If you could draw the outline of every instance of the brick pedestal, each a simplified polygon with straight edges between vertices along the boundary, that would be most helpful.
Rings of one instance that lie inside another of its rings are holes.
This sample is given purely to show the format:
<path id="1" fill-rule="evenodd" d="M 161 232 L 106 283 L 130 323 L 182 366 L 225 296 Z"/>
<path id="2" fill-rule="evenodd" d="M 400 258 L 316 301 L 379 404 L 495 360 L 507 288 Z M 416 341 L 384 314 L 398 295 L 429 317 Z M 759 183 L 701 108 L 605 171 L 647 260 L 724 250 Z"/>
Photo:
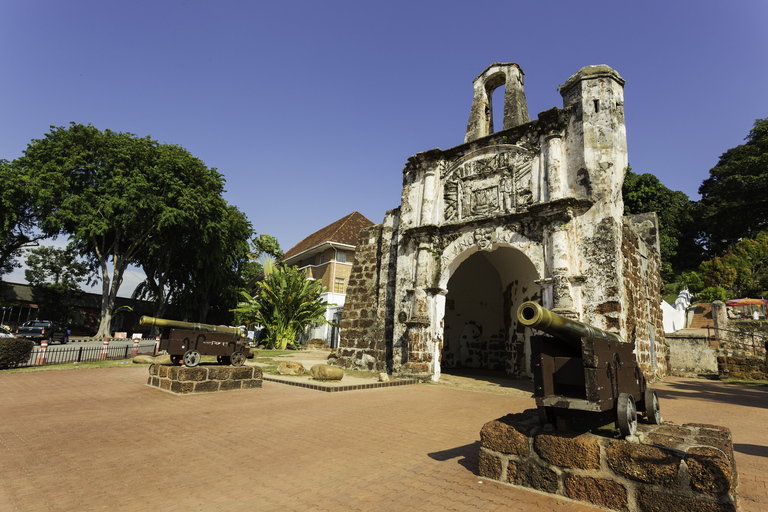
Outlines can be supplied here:
<path id="1" fill-rule="evenodd" d="M 243 366 L 239 367 L 215 365 L 190 368 L 185 366 L 174 366 L 154 364 L 149 367 L 149 378 L 147 384 L 177 394 L 186 394 L 256 388 L 262 388 L 262 371 L 260 367 L 254 366 Z"/>
<path id="2" fill-rule="evenodd" d="M 479 475 L 510 485 L 527 487 L 619 511 L 727 512 L 737 510 L 737 479 L 730 431 L 723 427 L 699 424 L 671 425 L 638 425 L 638 443 L 619 438 L 618 431 L 596 429 L 595 433 L 559 432 L 543 432 L 534 410 L 518 414 L 511 414 L 485 424 L 481 431 L 481 447 L 479 457 Z"/>

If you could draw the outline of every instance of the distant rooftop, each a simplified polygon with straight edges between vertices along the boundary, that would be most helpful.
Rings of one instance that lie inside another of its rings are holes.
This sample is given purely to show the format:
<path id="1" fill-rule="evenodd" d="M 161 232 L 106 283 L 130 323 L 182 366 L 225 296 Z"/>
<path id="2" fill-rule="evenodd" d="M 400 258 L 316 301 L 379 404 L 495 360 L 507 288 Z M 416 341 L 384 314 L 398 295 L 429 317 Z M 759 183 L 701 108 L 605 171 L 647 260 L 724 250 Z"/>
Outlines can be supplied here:
<path id="1" fill-rule="evenodd" d="M 353 246 L 356 246 L 359 232 L 362 229 L 374 225 L 374 223 L 356 211 L 321 229 L 310 235 L 286 252 L 283 259 L 287 260 L 308 250 L 327 242 L 331 242 Z"/>

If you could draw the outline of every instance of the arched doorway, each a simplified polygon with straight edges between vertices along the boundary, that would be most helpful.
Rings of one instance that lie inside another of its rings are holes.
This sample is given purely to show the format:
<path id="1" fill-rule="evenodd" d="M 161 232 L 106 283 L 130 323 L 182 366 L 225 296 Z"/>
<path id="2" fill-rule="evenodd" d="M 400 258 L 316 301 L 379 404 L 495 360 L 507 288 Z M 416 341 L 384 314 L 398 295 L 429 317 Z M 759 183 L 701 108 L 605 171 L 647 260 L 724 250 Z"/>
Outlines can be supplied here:
<path id="1" fill-rule="evenodd" d="M 541 287 L 535 282 L 539 277 L 533 264 L 525 254 L 511 247 L 498 247 L 492 251 L 475 251 L 463 259 L 452 273 L 448 281 L 443 328 L 443 343 L 440 361 L 441 371 L 450 373 L 454 369 L 498 372 L 509 376 L 520 377 L 530 375 L 529 361 L 530 347 L 524 327 L 517 325 L 516 308 L 526 300 L 539 300 Z"/>

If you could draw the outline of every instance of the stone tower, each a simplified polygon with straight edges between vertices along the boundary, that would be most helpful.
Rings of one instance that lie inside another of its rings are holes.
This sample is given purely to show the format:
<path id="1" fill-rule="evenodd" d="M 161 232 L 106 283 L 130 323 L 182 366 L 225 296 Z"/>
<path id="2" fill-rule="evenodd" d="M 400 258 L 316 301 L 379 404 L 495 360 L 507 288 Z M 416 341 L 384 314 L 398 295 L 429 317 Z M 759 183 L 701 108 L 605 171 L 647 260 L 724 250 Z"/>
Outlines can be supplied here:
<path id="1" fill-rule="evenodd" d="M 473 101 L 464 144 L 445 150 L 435 149 L 410 157 L 404 169 L 401 206 L 387 213 L 382 224 L 361 231 L 343 315 L 340 348 L 331 362 L 343 366 L 423 375 L 438 380 L 442 370 L 461 367 L 502 370 L 513 376 L 529 375 L 530 333 L 516 322 L 517 306 L 532 299 L 560 314 L 589 323 L 636 342 L 639 362 L 648 375 L 666 373 L 660 303 L 659 257 L 653 216 L 636 223 L 624 217 L 621 189 L 628 161 L 623 103 L 624 80 L 611 68 L 603 65 L 583 67 L 560 87 L 564 106 L 541 112 L 537 120 L 529 121 L 520 65 L 494 63 L 475 79 Z M 493 132 L 492 90 L 505 85 L 503 130 Z"/>

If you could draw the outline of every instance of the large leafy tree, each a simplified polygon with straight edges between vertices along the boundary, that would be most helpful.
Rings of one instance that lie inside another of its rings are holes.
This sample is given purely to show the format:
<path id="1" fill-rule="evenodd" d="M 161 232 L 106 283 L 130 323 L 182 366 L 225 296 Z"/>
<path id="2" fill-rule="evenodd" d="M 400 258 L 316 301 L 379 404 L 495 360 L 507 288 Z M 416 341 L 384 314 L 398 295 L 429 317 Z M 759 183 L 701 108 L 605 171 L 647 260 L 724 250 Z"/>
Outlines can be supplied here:
<path id="1" fill-rule="evenodd" d="M 154 315 L 162 318 L 169 303 L 175 303 L 184 309 L 187 317 L 202 322 L 206 321 L 211 301 L 207 298 L 212 288 L 229 286 L 221 276 L 230 274 L 223 267 L 231 266 L 233 262 L 244 258 L 251 227 L 245 216 L 235 208 L 227 204 L 222 196 L 224 180 L 210 172 L 200 160 L 195 158 L 181 147 L 165 145 L 158 148 L 160 165 L 165 166 L 172 173 L 188 175 L 192 179 L 181 192 L 182 202 L 194 207 L 180 211 L 175 220 L 158 228 L 158 233 L 150 237 L 136 257 L 136 261 L 147 277 L 134 292 L 134 297 L 154 300 L 156 307 Z M 205 288 L 207 292 L 201 294 L 201 288 Z M 233 294 L 230 304 L 236 300 Z"/>
<path id="2" fill-rule="evenodd" d="M 751 238 L 759 231 L 768 228 L 768 118 L 756 120 L 752 129 L 746 138 L 747 142 L 727 151 L 721 156 L 717 165 L 710 170 L 710 175 L 702 184 L 698 190 L 701 195 L 702 213 L 701 219 L 706 235 L 709 251 L 714 255 L 723 254 L 728 247 L 741 238 Z"/>
<path id="3" fill-rule="evenodd" d="M 702 259 L 702 251 L 696 242 L 696 224 L 694 218 L 695 204 L 684 192 L 671 190 L 662 184 L 657 177 L 651 174 L 636 174 L 628 168 L 622 190 L 626 215 L 656 212 L 659 222 L 659 234 L 662 265 L 662 276 L 665 282 L 671 282 L 676 273 L 697 268 Z"/>
<path id="4" fill-rule="evenodd" d="M 231 323 L 232 317 L 231 306 L 237 302 L 239 293 L 246 286 L 242 276 L 242 270 L 247 260 L 248 242 L 253 233 L 251 224 L 240 210 L 229 204 L 225 209 L 220 223 L 210 226 L 212 234 L 201 247 L 201 256 L 191 263 L 189 276 L 190 280 L 182 300 L 187 307 L 191 315 L 197 315 L 201 322 L 216 323 Z"/>
<path id="5" fill-rule="evenodd" d="M 727 250 L 723 256 L 718 256 L 701 264 L 700 272 L 707 287 L 712 288 L 718 287 L 724 289 L 732 296 L 762 296 L 768 288 L 768 231 L 761 231 L 752 239 L 748 238 L 742 239 Z"/>
<path id="6" fill-rule="evenodd" d="M 72 123 L 69 127 L 53 127 L 45 137 L 31 142 L 19 162 L 23 169 L 35 177 L 43 187 L 53 208 L 44 217 L 41 225 L 45 231 L 63 233 L 69 236 L 71 245 L 98 269 L 102 285 L 101 319 L 97 336 L 108 336 L 116 297 L 128 265 L 135 262 L 149 240 L 172 227 L 195 230 L 196 213 L 209 207 L 206 201 L 211 189 L 218 193 L 221 189 L 222 175 L 198 163 L 187 151 L 175 146 L 161 145 L 149 138 L 109 130 L 101 131 L 92 126 Z"/>
<path id="7" fill-rule="evenodd" d="M 242 300 L 235 311 L 242 314 L 246 322 L 263 326 L 265 340 L 270 348 L 284 349 L 288 346 L 295 346 L 298 337 L 310 323 L 328 323 L 325 319 L 325 313 L 328 306 L 320 297 L 324 290 L 320 282 L 307 280 L 305 272 L 294 267 L 276 266 L 257 285 L 257 292 L 253 297 L 246 292 L 242 292 Z"/>
<path id="8" fill-rule="evenodd" d="M 71 323 L 74 311 L 73 301 L 82 295 L 80 285 L 88 280 L 90 270 L 84 262 L 79 260 L 73 251 L 50 246 L 41 246 L 27 251 L 25 277 L 32 287 L 34 297 L 39 306 L 39 314 L 42 318 L 59 321 L 66 323 Z"/>
<path id="9" fill-rule="evenodd" d="M 34 176 L 27 173 L 19 166 L 6 160 L 0 160 L 0 276 L 10 272 L 15 268 L 19 267 L 18 259 L 22 254 L 24 248 L 37 246 L 40 240 L 48 237 L 49 233 L 42 232 L 38 225 L 41 216 L 49 203 L 43 199 L 45 193 L 36 181 Z"/>

